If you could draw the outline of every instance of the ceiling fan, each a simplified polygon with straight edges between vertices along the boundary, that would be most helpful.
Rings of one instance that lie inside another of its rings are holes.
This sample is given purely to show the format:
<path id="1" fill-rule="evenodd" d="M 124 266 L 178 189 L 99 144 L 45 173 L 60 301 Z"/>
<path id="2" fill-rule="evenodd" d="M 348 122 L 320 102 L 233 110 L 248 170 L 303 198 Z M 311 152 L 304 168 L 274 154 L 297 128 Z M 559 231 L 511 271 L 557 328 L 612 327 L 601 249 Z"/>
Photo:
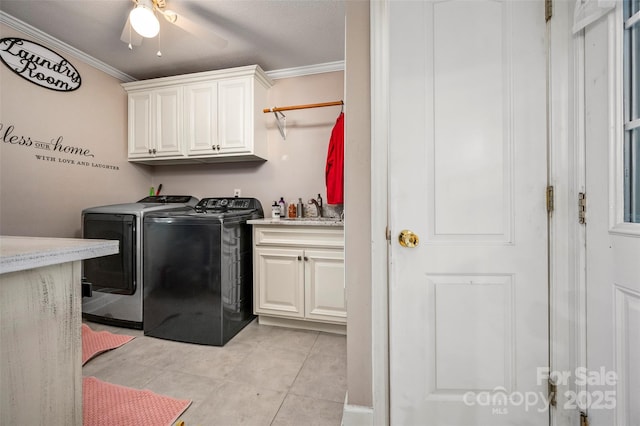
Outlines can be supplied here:
<path id="1" fill-rule="evenodd" d="M 218 48 L 223 48 L 227 46 L 228 42 L 223 38 L 181 14 L 180 15 L 174 11 L 166 8 L 166 0 L 132 0 L 135 5 L 131 11 L 125 24 L 121 36 L 121 40 L 129 45 L 130 50 L 134 46 L 138 46 L 142 44 L 143 38 L 154 38 L 159 34 L 160 24 L 156 14 L 161 15 L 170 23 L 199 38 L 205 39 L 209 43 Z M 160 50 L 157 56 L 161 56 Z"/>

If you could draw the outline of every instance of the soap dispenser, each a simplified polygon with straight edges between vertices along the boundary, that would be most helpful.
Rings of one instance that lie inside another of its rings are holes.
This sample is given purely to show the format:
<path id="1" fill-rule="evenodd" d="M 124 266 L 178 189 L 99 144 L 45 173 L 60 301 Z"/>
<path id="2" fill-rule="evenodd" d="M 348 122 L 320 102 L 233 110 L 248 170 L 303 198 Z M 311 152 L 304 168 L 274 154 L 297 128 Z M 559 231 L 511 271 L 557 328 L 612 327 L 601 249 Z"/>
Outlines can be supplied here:
<path id="1" fill-rule="evenodd" d="M 304 206 L 300 197 L 299 200 L 297 204 L 297 216 L 298 218 L 302 218 L 304 216 L 303 211 L 304 213 Z"/>
<path id="2" fill-rule="evenodd" d="M 280 207 L 278 203 L 279 202 L 274 201 L 272 207 L 272 218 L 278 220 L 276 219 L 280 219 Z"/>
<path id="3" fill-rule="evenodd" d="M 283 197 L 280 197 L 280 199 L 278 203 L 280 207 L 280 217 L 286 218 L 287 214 L 286 206 L 286 202 L 284 201 Z"/>

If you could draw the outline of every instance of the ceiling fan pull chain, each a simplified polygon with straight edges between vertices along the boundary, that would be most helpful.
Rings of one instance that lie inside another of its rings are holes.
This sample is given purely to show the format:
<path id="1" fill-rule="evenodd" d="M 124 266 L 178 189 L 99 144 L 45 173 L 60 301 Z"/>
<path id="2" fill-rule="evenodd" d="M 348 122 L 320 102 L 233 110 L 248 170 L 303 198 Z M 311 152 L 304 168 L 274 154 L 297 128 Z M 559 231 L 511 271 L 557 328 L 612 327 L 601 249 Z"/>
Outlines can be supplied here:
<path id="1" fill-rule="evenodd" d="M 133 50 L 132 44 L 131 41 L 131 32 L 132 30 L 129 18 L 128 18 L 129 36 L 129 41 L 128 46 L 129 50 Z"/>
<path id="2" fill-rule="evenodd" d="M 160 58 L 161 56 L 162 58 L 161 47 L 161 31 L 159 31 L 158 34 L 158 50 L 156 55 Z"/>

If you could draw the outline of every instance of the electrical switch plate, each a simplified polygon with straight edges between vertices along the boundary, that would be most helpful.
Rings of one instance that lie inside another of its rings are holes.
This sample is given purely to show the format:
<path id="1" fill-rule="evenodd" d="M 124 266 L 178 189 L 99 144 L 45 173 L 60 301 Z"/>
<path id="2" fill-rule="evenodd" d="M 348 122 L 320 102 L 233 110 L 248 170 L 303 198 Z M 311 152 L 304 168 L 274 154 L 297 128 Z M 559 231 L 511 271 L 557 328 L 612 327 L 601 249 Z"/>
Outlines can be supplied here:
<path id="1" fill-rule="evenodd" d="M 240 197 L 241 195 L 241 189 L 234 189 L 234 197 Z"/>

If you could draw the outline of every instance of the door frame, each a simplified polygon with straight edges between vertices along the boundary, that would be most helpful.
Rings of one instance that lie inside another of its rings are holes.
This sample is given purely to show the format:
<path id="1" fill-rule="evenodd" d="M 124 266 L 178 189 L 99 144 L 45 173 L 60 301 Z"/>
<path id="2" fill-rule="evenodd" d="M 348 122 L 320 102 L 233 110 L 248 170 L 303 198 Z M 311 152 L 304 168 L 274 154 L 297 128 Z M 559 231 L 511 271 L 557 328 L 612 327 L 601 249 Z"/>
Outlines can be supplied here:
<path id="1" fill-rule="evenodd" d="M 388 173 L 389 127 L 388 123 L 389 111 L 389 4 L 390 0 L 370 1 L 371 111 L 371 272 L 372 316 L 371 320 L 372 334 L 372 394 L 373 408 L 372 425 L 389 425 L 389 414 L 390 410 L 389 399 L 389 302 L 388 294 L 389 280 L 389 264 L 388 213 Z"/>
<path id="2" fill-rule="evenodd" d="M 573 18 L 573 1 L 556 1 L 554 5 L 554 14 L 547 26 L 549 44 L 547 64 L 548 80 L 548 127 L 547 131 L 549 184 L 555 187 L 555 209 L 549 221 L 549 362 L 551 371 L 573 371 L 584 354 L 579 350 L 583 326 L 581 284 L 584 279 L 584 227 L 577 223 L 577 193 L 584 189 L 584 153 L 579 144 L 582 126 L 578 119 L 580 103 L 579 82 L 574 76 L 581 58 L 578 41 L 570 36 Z M 371 424 L 388 426 L 390 409 L 389 400 L 389 247 L 391 240 L 388 229 L 388 214 L 389 90 L 389 0 L 370 2 L 371 106 L 371 192 L 372 362 L 372 389 L 373 409 Z M 550 425 L 576 425 L 580 415 L 576 412 L 552 408 L 550 415 Z M 563 396 L 565 389 L 559 386 L 558 393 Z M 539 197 L 543 203 L 544 194 Z"/>
<path id="3" fill-rule="evenodd" d="M 573 376 L 577 367 L 586 363 L 583 343 L 586 339 L 585 319 L 586 287 L 586 276 L 585 225 L 579 223 L 578 194 L 585 191 L 584 103 L 584 39 L 580 33 L 572 36 L 574 2 L 558 1 L 553 4 L 553 16 L 547 25 L 550 36 L 548 67 L 549 77 L 549 113 L 548 117 L 549 145 L 549 184 L 554 186 L 555 206 L 549 224 L 549 263 L 550 345 L 549 362 L 551 371 Z M 563 408 L 568 396 L 579 391 L 574 379 L 558 382 L 556 392 L 557 406 L 550 411 L 550 425 L 580 425 L 580 414 L 578 410 Z"/>

